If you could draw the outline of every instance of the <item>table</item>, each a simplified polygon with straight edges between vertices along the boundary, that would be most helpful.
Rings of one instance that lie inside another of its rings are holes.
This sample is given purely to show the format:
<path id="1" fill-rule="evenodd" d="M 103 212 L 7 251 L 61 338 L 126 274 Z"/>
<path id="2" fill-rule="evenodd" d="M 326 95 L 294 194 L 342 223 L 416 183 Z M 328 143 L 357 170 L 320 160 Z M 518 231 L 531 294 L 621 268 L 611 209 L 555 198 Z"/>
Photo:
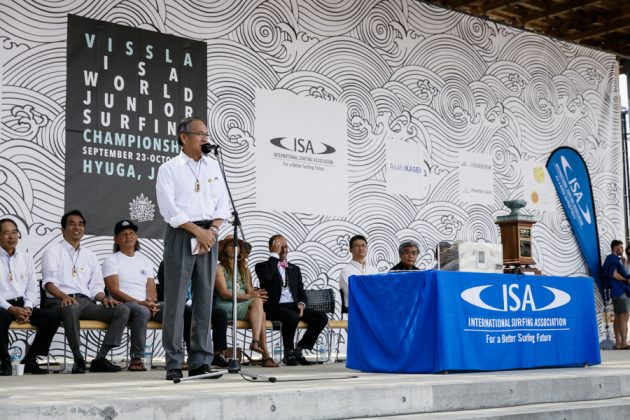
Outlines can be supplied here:
<path id="1" fill-rule="evenodd" d="M 589 365 L 601 363 L 592 278 L 576 277 L 572 278 L 560 277 L 439 271 L 430 270 L 358 276 L 351 276 L 349 280 L 349 301 L 347 367 L 367 372 L 430 373 L 449 371 L 477 371 Z"/>

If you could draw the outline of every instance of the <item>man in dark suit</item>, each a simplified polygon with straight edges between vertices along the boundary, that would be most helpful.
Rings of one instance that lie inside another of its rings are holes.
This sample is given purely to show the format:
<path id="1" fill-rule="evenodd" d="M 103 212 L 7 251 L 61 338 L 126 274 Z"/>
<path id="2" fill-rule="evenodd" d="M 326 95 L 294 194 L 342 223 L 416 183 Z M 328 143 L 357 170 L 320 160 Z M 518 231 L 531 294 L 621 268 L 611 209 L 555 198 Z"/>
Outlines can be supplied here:
<path id="1" fill-rule="evenodd" d="M 268 299 L 265 303 L 264 307 L 268 320 L 277 320 L 282 322 L 282 332 L 285 355 L 283 362 L 289 366 L 313 364 L 305 359 L 302 353 L 302 349 L 312 349 L 320 333 L 327 326 L 328 319 L 325 313 L 308 308 L 308 301 L 304 289 L 301 273 L 299 266 L 287 262 L 288 244 L 286 239 L 280 235 L 273 235 L 269 241 L 270 258 L 266 261 L 256 264 L 255 269 L 262 289 L 267 291 Z M 295 332 L 300 319 L 309 325 L 304 335 L 294 348 L 294 340 Z"/>

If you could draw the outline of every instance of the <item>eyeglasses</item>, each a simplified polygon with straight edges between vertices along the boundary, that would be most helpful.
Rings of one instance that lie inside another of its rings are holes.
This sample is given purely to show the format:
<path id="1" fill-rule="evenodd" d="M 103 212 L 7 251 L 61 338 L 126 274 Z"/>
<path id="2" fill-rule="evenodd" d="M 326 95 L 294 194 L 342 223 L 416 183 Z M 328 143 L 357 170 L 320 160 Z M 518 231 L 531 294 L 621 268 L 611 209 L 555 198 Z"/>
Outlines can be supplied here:
<path id="1" fill-rule="evenodd" d="M 18 230 L 10 230 L 12 231 L 7 231 L 1 232 L 2 237 L 18 236 L 19 239 L 20 234 Z"/>
<path id="2" fill-rule="evenodd" d="M 351 247 L 353 248 L 368 248 L 368 245 L 366 244 L 356 244 Z"/>
<path id="3" fill-rule="evenodd" d="M 209 137 L 209 133 L 200 131 L 198 132 L 187 132 L 186 130 L 185 134 L 196 135 L 202 137 L 208 138 Z"/>

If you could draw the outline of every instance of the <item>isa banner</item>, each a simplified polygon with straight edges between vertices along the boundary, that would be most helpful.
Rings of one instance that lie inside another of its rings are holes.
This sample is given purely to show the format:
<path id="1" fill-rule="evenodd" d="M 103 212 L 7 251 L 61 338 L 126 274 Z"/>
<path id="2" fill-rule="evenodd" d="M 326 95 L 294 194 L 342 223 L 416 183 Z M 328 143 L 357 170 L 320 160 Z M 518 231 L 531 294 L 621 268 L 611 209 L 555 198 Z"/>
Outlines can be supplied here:
<path id="1" fill-rule="evenodd" d="M 206 43 L 81 17 L 68 15 L 67 67 L 65 210 L 79 208 L 87 218 L 86 234 L 112 236 L 115 222 L 126 217 L 139 223 L 141 237 L 162 238 L 164 223 L 158 211 L 155 195 L 155 179 L 159 165 L 179 153 L 176 131 L 177 122 L 187 116 L 195 115 L 205 119 L 207 114 L 206 85 L 207 76 Z"/>
<path id="2" fill-rule="evenodd" d="M 593 294 L 593 281 L 589 278 L 569 278 L 546 276 L 522 276 L 469 273 L 438 272 L 438 330 L 452 333 L 444 334 L 440 343 L 439 357 L 442 370 L 487 370 L 555 366 L 571 366 L 600 363 L 597 323 Z M 449 349 L 466 349 L 461 353 L 453 352 Z"/>
<path id="3" fill-rule="evenodd" d="M 600 256 L 599 238 L 590 177 L 585 162 L 576 150 L 566 147 L 560 147 L 553 152 L 547 162 L 546 166 L 571 226 L 591 276 L 595 279 L 602 293 L 600 274 L 601 261 Z"/>
<path id="4" fill-rule="evenodd" d="M 256 185 L 257 208 L 261 210 L 295 212 L 345 217 L 348 213 L 348 198 L 346 105 L 340 102 L 296 95 L 290 91 L 257 89 L 255 98 L 256 114 Z M 282 180 L 282 188 L 277 188 L 278 180 Z"/>
<path id="5" fill-rule="evenodd" d="M 559 366 L 576 366 L 601 363 L 600 355 L 592 278 L 571 278 L 427 270 L 358 276 L 351 276 L 349 280 L 349 306 L 347 367 L 369 372 L 422 373 L 451 371 L 480 371 Z"/>

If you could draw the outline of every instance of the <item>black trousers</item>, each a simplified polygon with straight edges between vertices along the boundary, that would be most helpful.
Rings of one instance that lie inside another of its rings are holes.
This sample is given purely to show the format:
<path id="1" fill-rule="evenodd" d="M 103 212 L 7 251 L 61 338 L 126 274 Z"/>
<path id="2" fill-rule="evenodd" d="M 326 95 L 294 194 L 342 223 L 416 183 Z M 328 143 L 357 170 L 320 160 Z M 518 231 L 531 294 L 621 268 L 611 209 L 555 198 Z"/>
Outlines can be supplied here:
<path id="1" fill-rule="evenodd" d="M 34 358 L 37 356 L 46 356 L 49 352 L 52 340 L 61 322 L 61 317 L 59 312 L 45 309 L 34 308 L 29 322 L 37 327 L 37 331 L 34 340 L 27 353 L 24 359 Z M 0 308 L 0 360 L 9 359 L 9 327 L 14 318 L 6 309 Z M 23 302 L 14 302 L 14 306 L 18 306 L 23 307 Z"/>
<path id="2" fill-rule="evenodd" d="M 283 303 L 274 308 L 266 310 L 267 319 L 273 321 L 282 321 L 282 334 L 285 351 L 294 349 L 294 339 L 297 326 L 300 320 L 308 323 L 308 327 L 302 338 L 298 343 L 299 348 L 311 350 L 316 342 L 319 335 L 326 326 L 328 322 L 328 316 L 323 312 L 305 308 L 303 315 L 300 319 L 298 312 L 298 308 L 296 303 Z"/>

